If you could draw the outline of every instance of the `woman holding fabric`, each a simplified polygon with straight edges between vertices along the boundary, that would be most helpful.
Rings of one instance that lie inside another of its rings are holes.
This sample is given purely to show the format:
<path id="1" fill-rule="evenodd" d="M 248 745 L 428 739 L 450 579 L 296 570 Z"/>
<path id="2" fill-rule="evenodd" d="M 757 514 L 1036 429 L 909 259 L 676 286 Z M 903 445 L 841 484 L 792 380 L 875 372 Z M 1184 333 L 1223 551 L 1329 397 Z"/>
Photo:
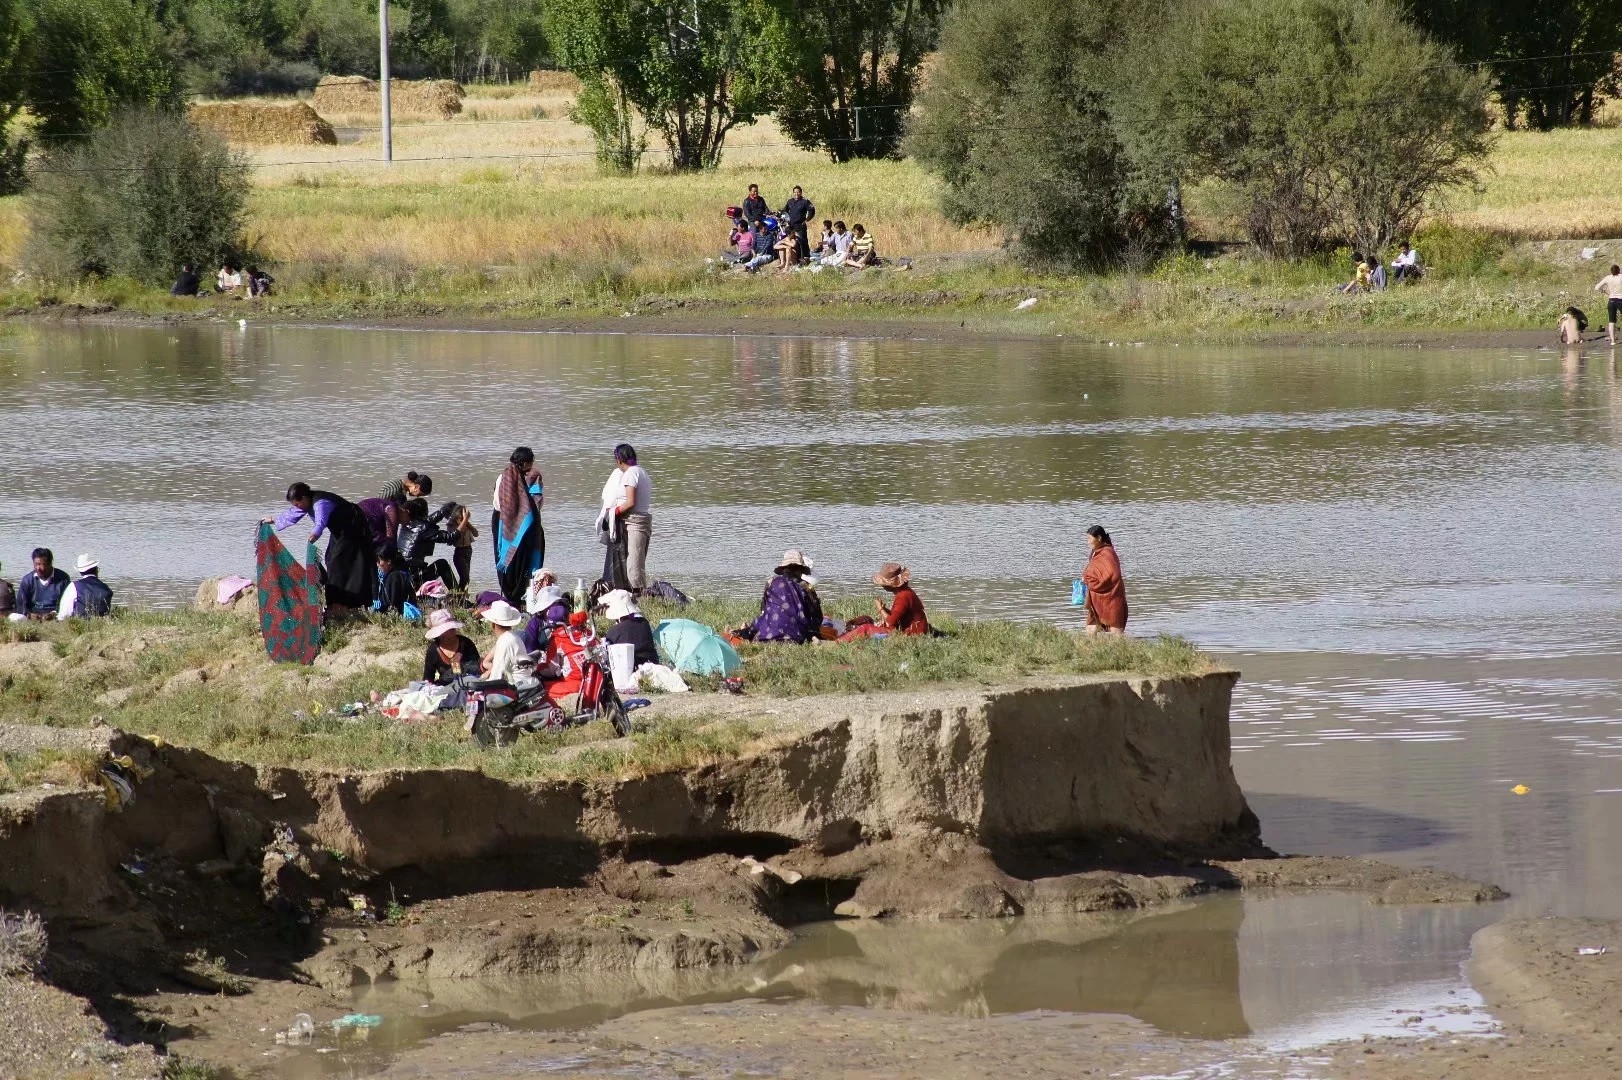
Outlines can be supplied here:
<path id="1" fill-rule="evenodd" d="M 318 541 L 324 533 L 330 536 L 324 557 L 326 602 L 329 611 L 346 609 L 365 610 L 370 608 L 377 580 L 371 525 L 356 505 L 331 492 L 312 489 L 306 482 L 295 482 L 286 491 L 287 508 L 273 520 L 278 533 L 308 516 L 313 522 L 311 541 Z"/>
<path id="2" fill-rule="evenodd" d="M 646 560 L 651 534 L 651 482 L 646 471 L 638 465 L 636 453 L 631 444 L 621 443 L 614 448 L 615 469 L 602 491 L 602 509 L 598 521 L 599 534 L 610 549 L 606 552 L 602 579 L 610 590 L 625 590 L 637 595 L 647 587 Z"/>
<path id="3" fill-rule="evenodd" d="M 544 562 L 545 540 L 540 514 L 544 503 L 542 475 L 535 467 L 533 450 L 521 445 L 510 454 L 509 463 L 499 476 L 493 499 L 492 528 L 496 570 L 501 593 L 511 605 L 522 605 L 532 577 Z"/>
<path id="4" fill-rule="evenodd" d="M 1128 616 L 1127 596 L 1119 560 L 1108 532 L 1097 524 L 1087 530 L 1091 554 L 1082 576 L 1086 589 L 1086 631 L 1090 634 L 1098 633 L 1101 628 L 1113 634 L 1124 635 Z"/>

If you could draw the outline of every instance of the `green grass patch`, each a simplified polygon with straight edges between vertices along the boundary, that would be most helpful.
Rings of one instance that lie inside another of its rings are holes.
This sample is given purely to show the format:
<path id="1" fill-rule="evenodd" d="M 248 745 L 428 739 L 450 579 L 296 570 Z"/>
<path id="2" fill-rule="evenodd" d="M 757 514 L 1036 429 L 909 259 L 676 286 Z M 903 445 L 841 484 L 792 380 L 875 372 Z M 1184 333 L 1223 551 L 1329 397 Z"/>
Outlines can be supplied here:
<path id="1" fill-rule="evenodd" d="M 341 707 L 404 685 L 420 673 L 421 630 L 396 620 L 351 624 L 335 632 L 316 667 L 271 664 L 264 653 L 256 619 L 189 612 L 123 611 L 111 619 L 30 625 L 4 630 L 31 651 L 31 658 L 0 674 L 0 721 L 82 728 L 98 717 L 112 726 L 237 761 L 348 771 L 396 768 L 470 768 L 504 779 L 596 780 L 690 768 L 736 757 L 773 733 L 770 720 L 739 716 L 732 698 L 710 713 L 660 717 L 658 708 L 636 713 L 639 728 L 630 739 L 615 739 L 605 722 L 554 734 L 525 736 L 510 748 L 485 750 L 465 735 L 460 712 L 410 724 L 369 712 L 344 717 Z M 746 694 L 761 699 L 905 689 L 935 683 L 990 685 L 1042 674 L 1185 675 L 1209 670 L 1209 660 L 1183 639 L 1087 638 L 1044 623 L 967 623 L 941 618 L 946 637 L 873 640 L 848 644 L 744 646 Z M 37 751 L 0 757 L 0 793 L 48 781 L 94 784 L 99 761 L 91 751 Z M 680 615 L 720 628 L 740 626 L 756 613 L 747 602 L 702 601 L 680 610 L 650 603 L 650 618 Z M 830 613 L 843 618 L 869 610 L 859 600 L 830 601 Z M 715 691 L 719 680 L 694 678 L 695 693 Z"/>

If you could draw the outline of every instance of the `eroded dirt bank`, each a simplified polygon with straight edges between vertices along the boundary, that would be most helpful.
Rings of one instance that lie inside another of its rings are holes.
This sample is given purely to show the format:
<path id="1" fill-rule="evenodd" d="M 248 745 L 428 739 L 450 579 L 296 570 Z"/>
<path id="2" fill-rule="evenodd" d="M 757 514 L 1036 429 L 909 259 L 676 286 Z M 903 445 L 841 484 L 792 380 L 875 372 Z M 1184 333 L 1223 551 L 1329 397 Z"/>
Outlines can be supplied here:
<path id="1" fill-rule="evenodd" d="M 1127 910 L 1242 886 L 1355 888 L 1390 902 L 1473 902 L 1503 895 L 1490 886 L 1354 860 L 1278 859 L 1265 848 L 1229 766 L 1228 707 L 1233 674 L 1152 679 L 1047 679 L 999 689 L 939 689 L 770 703 L 773 733 L 740 758 L 679 771 L 587 781 L 507 782 L 462 769 L 346 773 L 245 765 L 103 728 L 70 737 L 128 761 L 134 799 L 113 811 L 104 791 L 69 787 L 0 795 L 0 906 L 37 910 L 52 926 L 49 978 L 90 998 L 124 1036 L 203 1049 L 238 1063 L 255 1061 L 264 1016 L 343 1012 L 345 995 L 365 983 L 485 979 L 568 971 L 648 973 L 743 963 L 783 946 L 796 922 L 835 916 L 957 918 Z M 59 744 L 59 730 L 10 728 L 6 745 Z"/>

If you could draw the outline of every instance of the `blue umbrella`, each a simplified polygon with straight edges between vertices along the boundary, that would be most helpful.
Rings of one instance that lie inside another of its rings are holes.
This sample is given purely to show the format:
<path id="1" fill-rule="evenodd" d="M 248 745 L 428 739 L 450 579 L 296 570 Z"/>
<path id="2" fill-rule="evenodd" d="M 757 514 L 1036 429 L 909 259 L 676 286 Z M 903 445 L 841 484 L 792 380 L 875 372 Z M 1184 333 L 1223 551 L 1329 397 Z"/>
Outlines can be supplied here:
<path id="1" fill-rule="evenodd" d="M 712 627 L 689 619 L 668 619 L 660 622 L 655 630 L 655 640 L 661 658 L 678 671 L 693 674 L 731 676 L 741 665 L 741 657 Z"/>

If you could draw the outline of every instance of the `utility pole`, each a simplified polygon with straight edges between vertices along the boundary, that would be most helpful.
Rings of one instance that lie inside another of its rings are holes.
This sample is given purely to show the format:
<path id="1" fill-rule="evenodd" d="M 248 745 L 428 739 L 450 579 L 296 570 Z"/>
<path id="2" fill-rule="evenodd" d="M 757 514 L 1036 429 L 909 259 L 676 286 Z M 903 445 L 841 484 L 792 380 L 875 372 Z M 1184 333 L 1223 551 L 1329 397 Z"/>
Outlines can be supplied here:
<path id="1" fill-rule="evenodd" d="M 392 162 L 391 79 L 390 66 L 388 0 L 379 0 L 380 66 L 382 152 L 384 162 Z"/>

